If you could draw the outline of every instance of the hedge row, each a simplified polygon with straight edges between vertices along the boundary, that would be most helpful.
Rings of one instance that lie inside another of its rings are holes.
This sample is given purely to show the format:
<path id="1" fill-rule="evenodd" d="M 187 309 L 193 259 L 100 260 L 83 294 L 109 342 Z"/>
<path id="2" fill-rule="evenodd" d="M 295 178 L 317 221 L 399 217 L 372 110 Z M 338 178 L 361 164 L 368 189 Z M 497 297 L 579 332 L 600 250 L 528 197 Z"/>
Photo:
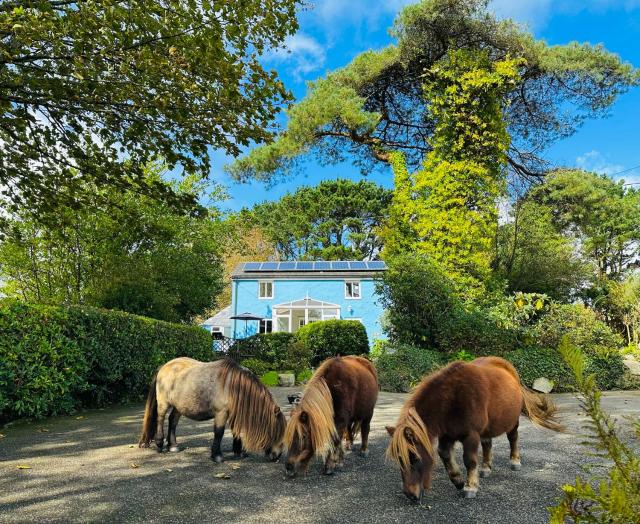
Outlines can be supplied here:
<path id="1" fill-rule="evenodd" d="M 27 304 L 12 300 L 2 300 L 0 304 L 0 421 L 21 417 L 39 417 L 70 412 L 81 406 L 93 407 L 115 402 L 142 399 L 146 393 L 150 378 L 160 365 L 177 356 L 187 356 L 201 360 L 211 360 L 211 339 L 209 333 L 198 327 L 178 325 L 120 312 L 75 306 L 67 307 Z"/>

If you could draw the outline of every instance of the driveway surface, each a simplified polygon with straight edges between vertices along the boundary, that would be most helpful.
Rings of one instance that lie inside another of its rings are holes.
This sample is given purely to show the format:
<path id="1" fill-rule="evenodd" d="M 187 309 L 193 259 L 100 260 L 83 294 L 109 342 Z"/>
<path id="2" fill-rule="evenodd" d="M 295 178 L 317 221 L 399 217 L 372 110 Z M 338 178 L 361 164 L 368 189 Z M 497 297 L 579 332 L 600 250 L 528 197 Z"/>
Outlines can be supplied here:
<path id="1" fill-rule="evenodd" d="M 547 509 L 559 495 L 558 486 L 575 478 L 585 461 L 591 461 L 579 443 L 584 415 L 572 395 L 553 395 L 570 430 L 562 435 L 533 427 L 526 418 L 521 420 L 522 471 L 514 472 L 508 468 L 508 442 L 504 436 L 494 440 L 494 469 L 491 477 L 482 479 L 477 499 L 461 499 L 439 462 L 434 473 L 433 488 L 418 506 L 410 503 L 401 493 L 399 472 L 383 458 L 388 439 L 384 426 L 394 423 L 406 395 L 381 393 L 372 424 L 369 458 L 361 458 L 356 451 L 347 455 L 345 467 L 330 478 L 322 475 L 319 463 L 304 477 L 285 479 L 283 463 L 273 464 L 258 456 L 250 456 L 240 461 L 232 459 L 230 434 L 222 442 L 227 462 L 215 465 L 208 457 L 212 438 L 211 422 L 195 422 L 182 418 L 178 427 L 178 443 L 187 448 L 178 454 L 159 454 L 153 450 L 140 450 L 136 445 L 143 409 L 141 405 L 94 410 L 32 423 L 21 422 L 0 429 L 0 497 L 0 522 L 214 522 L 219 523 L 307 522 L 366 523 L 380 522 L 505 523 L 547 523 Z M 617 416 L 640 414 L 640 392 L 611 392 L 604 395 L 604 407 Z M 278 388 L 273 391 L 281 405 L 286 405 L 286 395 L 296 388 Z M 461 449 L 456 450 L 461 463 Z"/>

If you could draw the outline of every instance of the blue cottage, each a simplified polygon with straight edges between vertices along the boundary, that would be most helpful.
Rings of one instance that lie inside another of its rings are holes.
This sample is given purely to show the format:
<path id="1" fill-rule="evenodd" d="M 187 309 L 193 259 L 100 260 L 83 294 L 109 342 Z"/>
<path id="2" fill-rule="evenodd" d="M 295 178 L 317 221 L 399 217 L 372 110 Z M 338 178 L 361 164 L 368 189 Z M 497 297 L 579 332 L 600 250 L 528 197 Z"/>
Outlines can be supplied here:
<path id="1" fill-rule="evenodd" d="M 383 261 L 297 261 L 282 262 L 250 262 L 239 264 L 232 273 L 232 294 L 231 317 L 247 313 L 263 320 L 257 321 L 233 320 L 232 331 L 234 338 L 243 338 L 257 333 L 280 332 L 294 332 L 306 324 L 315 321 L 331 319 L 346 319 L 361 321 L 366 328 L 370 343 L 375 339 L 382 337 L 381 322 L 382 308 L 376 299 L 374 278 L 387 268 Z"/>

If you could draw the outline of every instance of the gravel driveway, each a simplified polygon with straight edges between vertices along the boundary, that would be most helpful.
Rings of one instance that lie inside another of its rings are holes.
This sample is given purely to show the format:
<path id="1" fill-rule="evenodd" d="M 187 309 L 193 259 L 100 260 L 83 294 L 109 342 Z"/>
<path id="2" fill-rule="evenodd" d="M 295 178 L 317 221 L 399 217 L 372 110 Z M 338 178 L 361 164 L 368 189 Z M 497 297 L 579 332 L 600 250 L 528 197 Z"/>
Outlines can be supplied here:
<path id="1" fill-rule="evenodd" d="M 494 469 L 491 478 L 482 479 L 477 499 L 462 500 L 439 463 L 434 473 L 433 490 L 424 497 L 422 505 L 412 505 L 400 492 L 400 473 L 384 459 L 387 437 L 384 425 L 394 423 L 406 395 L 381 393 L 374 417 L 370 439 L 371 455 L 365 459 L 354 453 L 348 454 L 344 469 L 331 477 L 322 476 L 319 464 L 309 470 L 308 476 L 285 480 L 283 465 L 266 462 L 262 457 L 252 456 L 240 461 L 233 460 L 229 434 L 222 444 L 228 461 L 217 466 L 208 459 L 212 436 L 210 423 L 182 419 L 178 428 L 178 442 L 187 448 L 179 454 L 160 454 L 151 450 L 139 450 L 136 444 L 142 413 L 142 405 L 90 411 L 33 423 L 19 423 L 0 429 L 0 492 L 0 522 L 256 522 L 375 522 L 536 523 L 548 522 L 546 509 L 558 497 L 558 485 L 572 480 L 581 470 L 579 464 L 587 459 L 579 442 L 580 424 L 585 420 L 573 395 L 554 395 L 570 431 L 560 435 L 533 427 L 525 418 L 521 424 L 522 471 L 509 470 L 507 438 L 503 436 L 494 442 Z M 611 392 L 604 396 L 604 407 L 619 416 L 640 413 L 640 392 Z M 273 390 L 282 405 L 292 388 L 280 388 Z"/>

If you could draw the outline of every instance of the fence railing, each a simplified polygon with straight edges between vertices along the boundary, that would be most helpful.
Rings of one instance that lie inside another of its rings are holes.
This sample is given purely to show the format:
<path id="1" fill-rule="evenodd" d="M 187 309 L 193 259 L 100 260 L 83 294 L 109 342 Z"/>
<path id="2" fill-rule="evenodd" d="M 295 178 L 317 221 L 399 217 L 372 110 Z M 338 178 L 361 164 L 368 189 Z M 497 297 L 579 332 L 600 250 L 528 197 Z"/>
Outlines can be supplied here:
<path id="1" fill-rule="evenodd" d="M 216 356 L 221 357 L 227 357 L 232 359 L 237 362 L 241 362 L 243 360 L 254 356 L 249 349 L 246 344 L 242 344 L 240 339 L 229 338 L 219 336 L 221 337 L 214 337 L 213 344 L 213 350 Z"/>

